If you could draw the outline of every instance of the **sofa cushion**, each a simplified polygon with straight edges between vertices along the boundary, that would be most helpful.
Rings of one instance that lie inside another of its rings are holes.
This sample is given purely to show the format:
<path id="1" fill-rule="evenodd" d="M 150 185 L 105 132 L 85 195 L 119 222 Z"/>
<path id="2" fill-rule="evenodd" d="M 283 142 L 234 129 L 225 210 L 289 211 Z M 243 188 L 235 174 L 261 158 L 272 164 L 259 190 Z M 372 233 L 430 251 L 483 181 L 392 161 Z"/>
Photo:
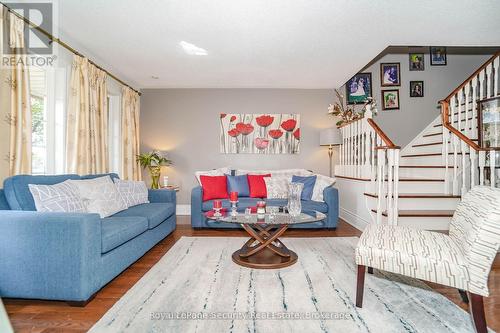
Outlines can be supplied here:
<path id="1" fill-rule="evenodd" d="M 264 177 L 271 177 L 271 174 L 253 175 L 248 174 L 250 175 L 247 175 L 248 179 L 250 193 L 250 197 L 255 198 L 264 198 L 267 196 L 266 185 L 264 179 Z"/>
<path id="2" fill-rule="evenodd" d="M 10 206 L 9 206 L 3 189 L 0 189 L 0 210 L 10 210 Z"/>
<path id="3" fill-rule="evenodd" d="M 247 175 L 231 176 L 233 175 L 226 175 L 227 177 L 227 192 L 229 193 L 233 192 L 237 192 L 239 197 L 248 197 L 250 194 L 249 189 L 249 185 Z"/>
<path id="4" fill-rule="evenodd" d="M 137 216 L 146 218 L 148 221 L 148 228 L 152 229 L 160 224 L 175 213 L 175 205 L 171 203 L 149 203 L 147 204 L 143 204 L 131 207 L 112 216 L 115 217 L 133 217 Z"/>
<path id="5" fill-rule="evenodd" d="M 312 176 L 298 176 L 294 175 L 292 178 L 292 183 L 300 183 L 304 184 L 303 189 L 301 195 L 301 199 L 304 200 L 311 200 L 312 198 L 314 186 L 316 182 L 317 177 L 316 175 Z"/>
<path id="6" fill-rule="evenodd" d="M 4 182 L 4 192 L 8 203 L 11 209 L 13 210 L 36 211 L 35 203 L 32 195 L 28 187 L 28 184 L 46 185 L 52 185 L 63 182 L 69 179 L 77 180 L 81 179 L 79 175 L 73 174 L 68 174 L 64 175 L 57 175 L 53 176 L 41 175 L 37 176 L 29 175 L 19 175 L 7 178 Z"/>
<path id="7" fill-rule="evenodd" d="M 214 199 L 224 199 L 229 197 L 227 189 L 227 178 L 225 175 L 221 176 L 209 176 L 201 175 L 200 178 L 203 190 L 203 201 Z"/>
<path id="8" fill-rule="evenodd" d="M 81 176 L 81 179 L 91 179 L 100 178 L 106 176 L 110 176 L 110 177 L 112 180 L 117 179 L 119 179 L 119 176 L 115 173 L 107 173 L 103 174 L 93 174 Z"/>
<path id="9" fill-rule="evenodd" d="M 78 193 L 69 182 L 72 180 L 68 180 L 61 183 L 50 185 L 43 185 L 27 184 L 35 202 L 36 210 L 42 212 L 66 212 L 83 213 L 87 212 L 86 206 Z"/>
<path id="10" fill-rule="evenodd" d="M 301 201 L 302 205 L 302 211 L 318 211 L 324 213 L 328 213 L 328 206 L 325 202 L 321 202 L 309 200 L 303 200 Z"/>
<path id="11" fill-rule="evenodd" d="M 76 191 L 86 207 L 88 213 L 98 213 L 102 219 L 103 218 L 111 216 L 122 210 L 127 209 L 125 202 L 118 191 L 110 176 L 108 175 L 102 177 L 77 180 L 68 180 L 68 182 Z"/>
<path id="12" fill-rule="evenodd" d="M 101 253 L 105 253 L 110 251 L 139 235 L 148 229 L 148 220 L 143 217 L 133 216 L 135 217 L 110 217 L 101 219 L 101 236 L 102 246 Z"/>

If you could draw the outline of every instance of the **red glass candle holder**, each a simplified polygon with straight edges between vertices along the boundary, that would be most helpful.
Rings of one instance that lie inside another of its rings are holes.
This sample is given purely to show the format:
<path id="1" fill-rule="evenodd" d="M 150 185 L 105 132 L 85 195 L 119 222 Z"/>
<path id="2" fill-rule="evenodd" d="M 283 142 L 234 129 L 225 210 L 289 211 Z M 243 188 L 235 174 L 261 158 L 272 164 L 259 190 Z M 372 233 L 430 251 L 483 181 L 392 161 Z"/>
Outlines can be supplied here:
<path id="1" fill-rule="evenodd" d="M 230 192 L 230 201 L 233 202 L 237 202 L 238 200 L 238 192 Z"/>
<path id="2" fill-rule="evenodd" d="M 213 208 L 216 209 L 221 209 L 222 207 L 222 201 L 220 200 L 214 200 L 213 203 Z"/>

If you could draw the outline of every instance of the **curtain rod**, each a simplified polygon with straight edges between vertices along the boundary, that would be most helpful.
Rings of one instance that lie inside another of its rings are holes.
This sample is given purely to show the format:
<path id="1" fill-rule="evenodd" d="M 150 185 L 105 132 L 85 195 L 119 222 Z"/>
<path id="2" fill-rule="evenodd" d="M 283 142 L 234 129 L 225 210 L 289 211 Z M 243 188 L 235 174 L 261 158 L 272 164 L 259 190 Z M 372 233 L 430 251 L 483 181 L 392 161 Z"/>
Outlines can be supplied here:
<path id="1" fill-rule="evenodd" d="M 18 13 L 13 10 L 3 2 L 0 2 L 6 9 L 7 7 L 8 12 L 12 13 L 29 25 L 37 30 L 47 37 L 50 40 L 57 43 L 76 55 L 83 57 L 85 56 L 58 38 L 55 37 L 48 32 L 38 26 L 34 24 L 24 17 Z M 112 78 L 121 84 L 128 87 L 140 95 L 142 94 L 140 92 L 129 85 L 108 71 L 89 59 L 88 61 L 95 66 L 108 74 Z"/>

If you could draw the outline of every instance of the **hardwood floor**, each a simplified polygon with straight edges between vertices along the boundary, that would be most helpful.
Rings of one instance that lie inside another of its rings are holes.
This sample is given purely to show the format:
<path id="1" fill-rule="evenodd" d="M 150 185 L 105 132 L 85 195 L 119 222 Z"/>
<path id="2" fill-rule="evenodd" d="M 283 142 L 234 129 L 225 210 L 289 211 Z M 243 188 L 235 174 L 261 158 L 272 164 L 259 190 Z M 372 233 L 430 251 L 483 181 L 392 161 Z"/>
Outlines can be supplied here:
<path id="1" fill-rule="evenodd" d="M 163 240 L 127 269 L 98 292 L 95 298 L 84 308 L 71 307 L 64 302 L 8 299 L 3 300 L 9 316 L 16 332 L 85 332 L 107 312 L 117 300 L 125 294 L 182 236 L 247 237 L 247 233 L 242 230 L 193 230 L 188 224 L 179 224 L 175 232 Z M 494 268 L 490 276 L 490 289 L 492 294 L 489 298 L 485 298 L 485 309 L 488 325 L 495 330 L 500 330 L 500 261 L 498 255 L 494 264 Z M 359 236 L 361 232 L 341 220 L 337 230 L 288 230 L 285 237 L 340 237 Z M 431 285 L 434 289 L 447 297 L 462 308 L 467 310 L 467 305 L 463 303 L 457 290 L 437 285 Z M 178 222 L 189 223 L 189 217 L 178 216 Z M 353 284 L 357 282 L 353 279 Z"/>

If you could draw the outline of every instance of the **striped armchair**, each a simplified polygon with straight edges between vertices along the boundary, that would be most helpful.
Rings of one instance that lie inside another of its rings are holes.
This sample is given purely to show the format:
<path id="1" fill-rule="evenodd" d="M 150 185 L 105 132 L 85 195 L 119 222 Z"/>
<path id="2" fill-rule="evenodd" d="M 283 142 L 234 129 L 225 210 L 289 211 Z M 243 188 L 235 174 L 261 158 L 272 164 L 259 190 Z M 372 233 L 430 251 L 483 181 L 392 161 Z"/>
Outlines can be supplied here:
<path id="1" fill-rule="evenodd" d="M 370 273 L 374 268 L 420 279 L 467 291 L 469 295 L 471 318 L 477 332 L 488 332 L 484 313 L 483 296 L 489 296 L 488 279 L 492 264 L 500 245 L 500 189 L 482 186 L 477 186 L 467 193 L 459 204 L 451 221 L 449 235 L 399 226 L 393 226 L 373 224 L 366 228 L 361 236 L 356 249 L 356 262 L 358 266 L 356 306 L 362 307 L 365 272 L 367 266 Z"/>

